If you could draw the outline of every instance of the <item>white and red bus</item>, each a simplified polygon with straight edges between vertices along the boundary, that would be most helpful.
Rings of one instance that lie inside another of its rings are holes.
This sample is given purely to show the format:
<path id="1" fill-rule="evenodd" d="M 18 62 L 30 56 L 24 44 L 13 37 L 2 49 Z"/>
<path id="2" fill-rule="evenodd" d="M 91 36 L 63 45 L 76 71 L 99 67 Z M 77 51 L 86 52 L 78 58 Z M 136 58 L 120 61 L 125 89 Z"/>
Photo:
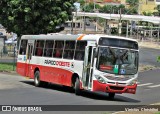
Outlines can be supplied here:
<path id="1" fill-rule="evenodd" d="M 52 35 L 26 35 L 22 36 L 17 61 L 17 71 L 20 75 L 34 79 L 35 86 L 39 86 L 44 83 L 52 83 L 72 87 L 75 89 L 75 94 L 80 94 L 81 90 L 87 90 L 95 92 L 104 92 L 109 93 L 109 97 L 114 98 L 116 93 L 129 93 L 136 94 L 138 72 L 139 50 L 137 41 L 135 40 L 123 37 L 103 35 L 72 35 L 54 34 Z"/>

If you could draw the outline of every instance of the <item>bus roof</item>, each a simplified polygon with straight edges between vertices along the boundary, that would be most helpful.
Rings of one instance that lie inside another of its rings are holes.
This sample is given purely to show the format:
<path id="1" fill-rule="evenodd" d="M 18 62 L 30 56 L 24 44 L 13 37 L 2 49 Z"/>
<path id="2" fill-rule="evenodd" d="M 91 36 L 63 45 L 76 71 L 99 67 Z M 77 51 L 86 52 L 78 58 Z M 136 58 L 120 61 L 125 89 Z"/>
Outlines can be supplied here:
<path id="1" fill-rule="evenodd" d="M 91 41 L 97 40 L 97 41 L 102 37 L 117 39 L 119 39 L 133 41 L 138 42 L 134 39 L 124 37 L 116 36 L 106 35 L 100 34 L 96 34 L 92 35 L 94 34 L 89 35 L 81 34 L 74 35 L 68 34 L 53 34 L 51 35 L 23 35 L 21 39 L 26 39 L 35 40 L 39 39 L 46 40 L 93 40 Z"/>

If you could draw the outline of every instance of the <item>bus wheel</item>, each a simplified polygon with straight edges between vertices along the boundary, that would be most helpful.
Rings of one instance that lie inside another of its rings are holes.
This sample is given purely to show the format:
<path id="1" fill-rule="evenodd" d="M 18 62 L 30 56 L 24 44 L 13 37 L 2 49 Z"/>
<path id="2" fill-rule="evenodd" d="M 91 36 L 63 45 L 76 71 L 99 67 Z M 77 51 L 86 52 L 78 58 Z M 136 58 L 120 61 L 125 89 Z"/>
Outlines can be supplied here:
<path id="1" fill-rule="evenodd" d="M 40 72 L 38 71 L 36 71 L 34 75 L 34 83 L 36 87 L 39 87 L 41 83 L 40 80 Z"/>
<path id="2" fill-rule="evenodd" d="M 115 93 L 109 93 L 109 98 L 113 99 L 115 97 Z"/>
<path id="3" fill-rule="evenodd" d="M 76 78 L 75 85 L 75 93 L 76 95 L 80 95 L 80 82 L 78 78 Z"/>

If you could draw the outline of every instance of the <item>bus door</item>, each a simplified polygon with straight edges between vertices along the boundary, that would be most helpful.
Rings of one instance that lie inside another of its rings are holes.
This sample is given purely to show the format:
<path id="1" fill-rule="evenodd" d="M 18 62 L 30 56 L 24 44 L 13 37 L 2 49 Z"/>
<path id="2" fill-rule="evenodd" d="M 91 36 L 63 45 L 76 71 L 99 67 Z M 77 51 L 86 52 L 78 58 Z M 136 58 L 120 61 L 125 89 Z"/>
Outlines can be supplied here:
<path id="1" fill-rule="evenodd" d="M 27 77 L 31 76 L 31 67 L 30 63 L 32 58 L 33 48 L 33 40 L 29 40 L 28 43 L 27 47 L 26 60 L 26 75 Z"/>
<path id="2" fill-rule="evenodd" d="M 92 80 L 93 68 L 94 60 L 94 56 L 93 58 L 94 54 L 96 48 L 92 46 L 87 46 L 85 50 L 84 66 L 83 68 L 82 83 L 83 88 L 87 88 L 87 89 L 91 88 Z"/>

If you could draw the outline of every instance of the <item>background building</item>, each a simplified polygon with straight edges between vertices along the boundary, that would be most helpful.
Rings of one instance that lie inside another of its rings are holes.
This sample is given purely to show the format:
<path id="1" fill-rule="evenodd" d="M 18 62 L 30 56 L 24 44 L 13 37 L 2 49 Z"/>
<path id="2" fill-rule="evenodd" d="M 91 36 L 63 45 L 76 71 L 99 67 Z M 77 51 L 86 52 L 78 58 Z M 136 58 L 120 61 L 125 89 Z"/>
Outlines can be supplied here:
<path id="1" fill-rule="evenodd" d="M 159 4 L 160 4 L 160 0 L 139 0 L 139 3 L 137 3 L 138 9 L 139 14 L 143 14 L 144 12 L 147 13 L 152 13 L 158 11 L 154 8 Z M 129 6 L 127 2 L 126 4 L 126 0 L 86 0 L 87 3 L 94 3 L 94 2 L 102 6 L 104 5 L 108 5 L 106 4 L 111 5 L 118 5 L 122 4 L 126 6 L 127 9 Z"/>
<path id="2" fill-rule="evenodd" d="M 139 3 L 139 9 L 141 14 L 144 12 L 148 13 L 152 13 L 156 11 L 155 9 L 156 5 L 157 7 L 156 0 L 140 0 Z"/>

